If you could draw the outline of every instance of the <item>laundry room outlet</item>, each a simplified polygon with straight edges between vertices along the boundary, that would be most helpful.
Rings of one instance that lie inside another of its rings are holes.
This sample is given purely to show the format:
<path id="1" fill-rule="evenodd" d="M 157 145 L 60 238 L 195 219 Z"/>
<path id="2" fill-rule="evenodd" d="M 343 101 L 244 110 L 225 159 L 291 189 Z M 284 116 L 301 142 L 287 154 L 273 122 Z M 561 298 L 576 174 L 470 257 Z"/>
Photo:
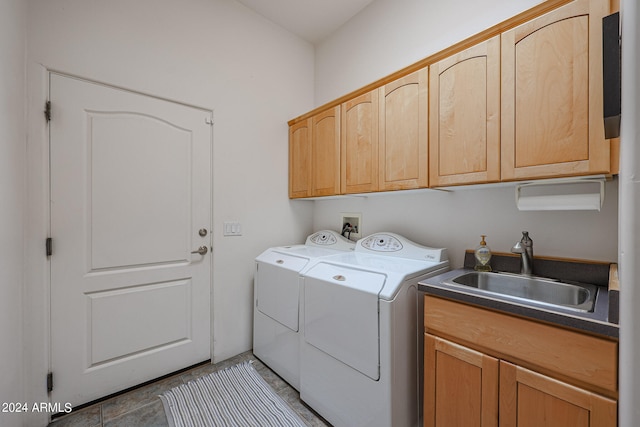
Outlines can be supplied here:
<path id="1" fill-rule="evenodd" d="M 361 225 L 362 225 L 362 213 L 341 213 L 341 225 L 342 235 L 346 237 L 351 240 L 355 241 L 362 237 Z"/>

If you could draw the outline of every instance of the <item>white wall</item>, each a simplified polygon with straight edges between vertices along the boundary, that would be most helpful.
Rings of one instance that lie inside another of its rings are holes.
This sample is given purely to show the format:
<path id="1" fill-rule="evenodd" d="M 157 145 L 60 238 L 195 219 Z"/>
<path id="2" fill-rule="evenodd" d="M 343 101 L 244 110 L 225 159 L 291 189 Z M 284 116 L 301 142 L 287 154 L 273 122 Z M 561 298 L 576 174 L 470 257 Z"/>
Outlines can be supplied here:
<path id="1" fill-rule="evenodd" d="M 511 247 L 521 238 L 521 231 L 528 230 L 534 242 L 534 254 L 539 255 L 596 260 L 611 262 L 617 262 L 617 180 L 606 184 L 605 202 L 602 211 L 528 212 L 518 212 L 515 203 L 515 190 L 513 186 L 501 187 L 486 186 L 450 192 L 428 190 L 415 192 L 339 199 L 316 202 L 314 225 L 316 229 L 330 228 L 337 229 L 340 225 L 340 212 L 362 212 L 362 232 L 366 235 L 380 231 L 396 232 L 424 245 L 448 248 L 450 261 L 453 267 L 462 267 L 465 249 L 474 249 L 479 243 L 481 234 L 487 235 L 487 243 L 494 252 L 510 252 Z"/>
<path id="2" fill-rule="evenodd" d="M 479 242 L 480 234 L 487 234 L 488 244 L 494 251 L 507 252 L 521 236 L 521 231 L 528 230 L 534 242 L 534 254 L 617 262 L 617 181 L 606 185 L 605 206 L 601 212 L 517 212 L 513 187 L 486 186 L 446 193 L 428 192 L 406 195 L 402 194 L 355 199 L 341 199 L 315 202 L 314 228 L 339 228 L 341 212 L 362 212 L 364 235 L 379 231 L 394 231 L 427 245 L 448 247 L 453 266 L 461 266 L 465 249 L 474 248 Z M 317 47 L 316 66 L 316 105 L 320 105 L 394 72 L 530 8 L 542 2 L 538 0 L 522 0 L 506 2 L 498 0 L 472 1 L 377 0 Z"/>
<path id="3" fill-rule="evenodd" d="M 3 0 L 0 4 L 0 73 L 0 362 L 0 402 L 20 402 L 25 400 L 23 385 L 22 316 L 23 263 L 24 257 L 23 230 L 23 218 L 25 211 L 25 166 L 26 144 L 25 121 L 25 88 L 26 4 L 21 0 Z M 21 425 L 21 414 L 0 412 L 0 425 L 9 427 Z"/>
<path id="4" fill-rule="evenodd" d="M 252 345 L 252 310 L 254 258 L 269 246 L 302 241 L 312 229 L 311 203 L 290 203 L 287 192 L 288 172 L 287 119 L 313 107 L 313 46 L 276 26 L 233 0 L 121 0 L 99 1 L 73 0 L 29 0 L 28 52 L 30 127 L 29 175 L 30 229 L 28 234 L 30 287 L 28 291 L 28 309 L 33 312 L 29 348 L 30 365 L 35 368 L 28 381 L 30 390 L 36 390 L 43 379 L 40 369 L 46 362 L 46 319 L 48 283 L 46 277 L 46 260 L 40 247 L 47 234 L 47 170 L 46 131 L 41 112 L 46 95 L 46 68 L 55 70 L 214 110 L 214 271 L 213 314 L 214 360 L 218 361 L 250 349 Z M 239 221 L 244 229 L 242 237 L 222 237 L 222 221 Z"/>

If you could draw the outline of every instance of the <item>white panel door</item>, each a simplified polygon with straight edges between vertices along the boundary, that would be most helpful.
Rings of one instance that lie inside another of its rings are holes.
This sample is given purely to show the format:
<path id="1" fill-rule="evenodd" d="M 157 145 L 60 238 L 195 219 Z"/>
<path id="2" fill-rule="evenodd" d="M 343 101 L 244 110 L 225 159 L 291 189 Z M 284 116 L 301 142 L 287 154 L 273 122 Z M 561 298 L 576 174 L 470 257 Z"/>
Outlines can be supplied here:
<path id="1" fill-rule="evenodd" d="M 211 200 L 211 112 L 103 85 L 52 73 L 50 77 L 50 97 L 52 108 L 50 127 L 51 194 L 50 206 L 53 253 L 51 257 L 51 363 L 53 378 L 52 402 L 82 404 L 210 358 Z M 207 254 L 192 253 L 200 247 L 207 249 Z"/>

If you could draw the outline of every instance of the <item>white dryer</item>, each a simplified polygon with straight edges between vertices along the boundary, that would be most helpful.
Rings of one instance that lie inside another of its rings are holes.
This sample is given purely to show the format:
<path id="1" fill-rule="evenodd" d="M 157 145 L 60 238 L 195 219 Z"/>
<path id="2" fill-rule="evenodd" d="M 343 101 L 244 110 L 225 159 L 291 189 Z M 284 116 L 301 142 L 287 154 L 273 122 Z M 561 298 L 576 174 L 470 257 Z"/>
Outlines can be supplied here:
<path id="1" fill-rule="evenodd" d="M 323 230 L 310 235 L 303 244 L 270 248 L 256 258 L 256 268 L 254 278 L 254 308 L 253 353 L 275 372 L 299 391 L 299 342 L 300 324 L 299 320 L 300 288 L 299 272 L 313 260 L 327 256 L 354 250 L 355 242 L 348 240 L 335 231 Z"/>
<path id="2" fill-rule="evenodd" d="M 417 426 L 420 418 L 420 381 L 422 345 L 422 330 L 419 326 L 422 301 L 418 296 L 418 282 L 429 276 L 443 273 L 449 269 L 447 250 L 424 247 L 394 233 L 378 233 L 358 240 L 355 251 L 317 259 L 302 271 L 302 326 L 300 364 L 300 393 L 303 400 L 336 427 L 381 426 L 390 427 Z"/>

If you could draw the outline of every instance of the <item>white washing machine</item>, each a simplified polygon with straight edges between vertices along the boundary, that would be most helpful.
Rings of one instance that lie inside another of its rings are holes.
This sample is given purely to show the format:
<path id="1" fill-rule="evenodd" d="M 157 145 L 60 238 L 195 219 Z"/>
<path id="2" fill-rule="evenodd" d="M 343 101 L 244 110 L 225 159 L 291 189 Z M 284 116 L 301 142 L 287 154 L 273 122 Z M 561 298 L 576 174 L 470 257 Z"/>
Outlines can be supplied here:
<path id="1" fill-rule="evenodd" d="M 422 299 L 418 297 L 418 282 L 432 275 L 441 274 L 449 269 L 447 250 L 424 247 L 393 233 L 378 233 L 358 240 L 355 251 L 317 259 L 302 271 L 302 326 L 300 364 L 300 393 L 303 400 L 336 427 L 381 426 L 390 427 L 417 426 L 420 419 L 421 400 L 422 332 L 421 325 Z"/>
<path id="2" fill-rule="evenodd" d="M 335 231 L 325 230 L 309 235 L 304 244 L 269 248 L 256 258 L 256 269 L 254 277 L 254 308 L 253 353 L 275 372 L 299 391 L 299 342 L 300 324 L 299 320 L 300 288 L 299 272 L 313 260 L 327 256 L 354 250 L 355 242 L 348 240 Z"/>

